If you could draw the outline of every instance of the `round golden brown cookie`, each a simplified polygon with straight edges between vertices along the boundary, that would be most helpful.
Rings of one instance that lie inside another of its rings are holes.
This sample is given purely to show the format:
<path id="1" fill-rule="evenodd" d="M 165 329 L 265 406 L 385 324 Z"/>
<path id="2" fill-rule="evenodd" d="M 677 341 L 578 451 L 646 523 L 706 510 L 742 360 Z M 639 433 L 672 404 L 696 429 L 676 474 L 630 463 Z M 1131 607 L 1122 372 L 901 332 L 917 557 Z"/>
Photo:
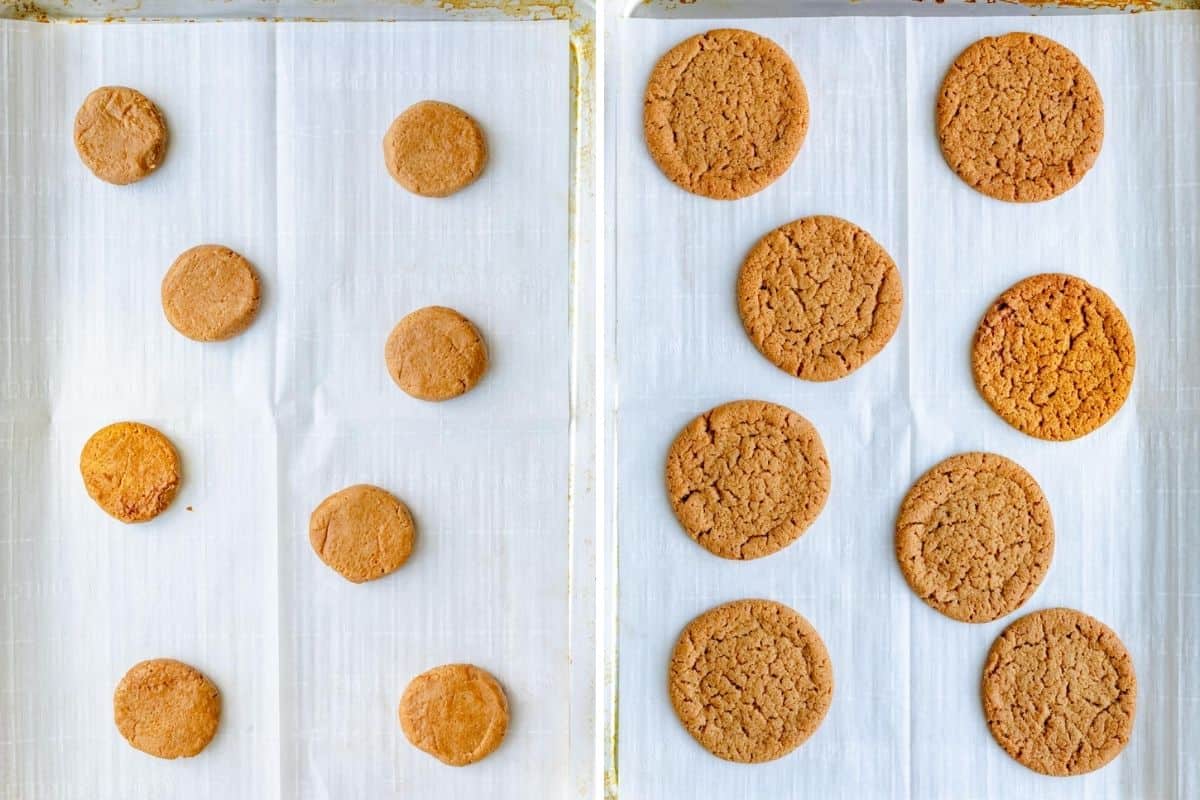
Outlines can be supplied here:
<path id="1" fill-rule="evenodd" d="M 93 434 L 84 445 L 80 459 L 80 469 L 88 494 L 108 514 L 125 523 L 144 522 L 155 517 L 167 508 L 174 498 L 181 478 L 180 462 L 176 450 L 166 436 L 154 428 L 137 422 L 118 422 L 105 427 Z"/>
<path id="2" fill-rule="evenodd" d="M 195 756 L 207 746 L 214 736 L 219 724 L 222 707 L 221 696 L 215 685 L 195 668 L 173 659 L 155 659 L 138 663 L 127 672 L 116 688 L 113 700 L 115 722 L 121 734 L 134 748 L 160 758 L 170 759 Z"/>
<path id="3" fill-rule="evenodd" d="M 772 40 L 746 30 L 723 29 L 691 37 L 667 52 L 652 71 L 644 96 L 644 132 L 649 152 L 665 175 L 676 184 L 693 193 L 716 199 L 737 199 L 751 195 L 770 185 L 788 169 L 804 141 L 809 121 L 808 97 L 802 80 L 789 55 Z"/>
<path id="4" fill-rule="evenodd" d="M 1093 76 L 1071 51 L 1050 39 L 1030 33 L 1012 33 L 978 40 L 957 57 L 941 85 L 936 108 L 937 131 L 946 162 L 968 185 L 993 198 L 1017 203 L 1052 199 L 1076 185 L 1096 162 L 1104 137 L 1104 105 Z"/>
<path id="5" fill-rule="evenodd" d="M 399 708 L 399 717 L 402 730 L 411 744 L 449 765 L 462 766 L 479 761 L 497 749 L 506 734 L 509 718 L 508 703 L 502 687 L 492 675 L 478 667 L 466 664 L 450 664 L 436 667 L 414 678 L 404 691 Z"/>
<path id="6" fill-rule="evenodd" d="M 1033 594 L 1048 570 L 1053 555 L 1054 534 L 1049 505 L 1034 478 L 1016 463 L 997 454 L 970 452 L 950 457 L 929 470 L 914 484 L 903 501 L 896 525 L 896 554 L 902 573 L 915 593 L 931 607 L 958 621 L 985 622 L 997 619 L 1017 609 Z"/>
<path id="7" fill-rule="evenodd" d="M 444 197 L 459 191 L 476 180 L 484 169 L 487 159 L 486 139 L 478 123 L 462 109 L 447 103 L 428 100 L 415 103 L 394 120 L 384 137 L 383 148 L 386 165 L 393 178 L 410 192 L 427 197 Z"/>
<path id="8" fill-rule="evenodd" d="M 168 136 L 165 120 L 156 105 L 138 91 L 127 87 L 105 86 L 95 90 L 86 97 L 75 118 L 74 131 L 75 146 L 82 161 L 98 178 L 112 184 L 123 185 L 135 182 L 147 176 L 161 164 L 165 154 Z"/>
<path id="9" fill-rule="evenodd" d="M 487 350 L 481 334 L 467 318 L 450 308 L 431 306 L 414 311 L 403 318 L 391 332 L 385 346 L 385 358 L 389 373 L 399 387 L 414 398 L 430 401 L 442 401 L 461 395 L 475 386 L 486 370 L 488 363 Z"/>
<path id="10" fill-rule="evenodd" d="M 1132 333 L 1122 313 L 1104 292 L 1077 277 L 1060 274 L 1040 274 L 1021 281 L 1003 293 L 983 317 L 975 336 L 972 356 L 975 384 L 987 403 L 1010 425 L 1032 436 L 1046 440 L 1063 441 L 1081 437 L 1102 426 L 1121 408 L 1131 390 L 1135 364 L 1135 348 Z"/>
<path id="11" fill-rule="evenodd" d="M 1127 650 L 1114 632 L 1091 616 L 1069 609 L 1057 608 L 1030 613 L 1011 624 L 990 647 L 982 679 L 982 697 L 986 721 L 997 743 L 1016 760 L 1039 773 L 1057 776 L 1077 775 L 1096 770 L 1115 758 L 1129 741 L 1133 725 L 1137 687 L 1133 664 Z"/>
<path id="12" fill-rule="evenodd" d="M 351 582 L 360 583 L 385 576 L 402 566 L 411 554 L 415 531 L 413 521 L 407 507 L 390 493 L 378 487 L 363 484 L 348 487 L 329 496 L 311 513 L 309 529 L 311 546 L 321 560 Z"/>
<path id="13" fill-rule="evenodd" d="M 762 401 L 743 400 L 719 406 L 695 418 L 681 431 L 668 450 L 666 469 L 667 490 L 675 514 L 689 536 L 711 552 L 724 558 L 746 560 L 773 554 L 800 537 L 822 511 L 830 490 L 830 468 L 819 433 L 805 418 L 787 408 Z"/>
<path id="14" fill-rule="evenodd" d="M 827 381 L 847 376 L 883 349 L 898 328 L 903 302 L 903 290 L 899 271 L 886 251 L 864 230 L 845 220 L 830 216 L 816 216 L 797 220 L 768 233 L 752 249 L 742 265 L 737 287 L 738 306 L 745 330 L 756 347 L 774 364 L 791 375 L 808 380 Z"/>
<path id="15" fill-rule="evenodd" d="M 669 665 L 668 689 L 671 702 L 683 726 L 701 745 L 719 758 L 742 763 L 760 763 L 780 758 L 805 742 L 819 727 L 832 703 L 833 673 L 829 655 L 819 634 L 801 615 L 785 605 L 767 600 L 749 599 L 728 603 L 707 611 L 688 624 L 679 637 Z"/>
<path id="16" fill-rule="evenodd" d="M 207 342 L 228 339 L 244 331 L 256 317 L 260 303 L 260 284 L 255 270 L 245 258 L 227 247 L 216 245 L 200 245 L 187 250 L 176 259 L 164 277 L 161 288 L 161 299 L 164 312 L 171 325 L 186 337 L 198 341 Z"/>

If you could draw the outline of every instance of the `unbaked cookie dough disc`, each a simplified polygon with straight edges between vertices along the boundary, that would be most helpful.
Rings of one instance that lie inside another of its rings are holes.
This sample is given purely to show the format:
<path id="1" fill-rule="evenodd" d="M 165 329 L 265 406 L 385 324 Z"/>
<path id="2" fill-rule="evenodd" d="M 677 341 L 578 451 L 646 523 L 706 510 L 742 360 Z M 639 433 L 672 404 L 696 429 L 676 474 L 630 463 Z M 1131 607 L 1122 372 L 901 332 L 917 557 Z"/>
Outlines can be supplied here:
<path id="1" fill-rule="evenodd" d="M 141 180 L 155 170 L 163 160 L 167 144 L 167 127 L 162 114 L 154 103 L 134 89 L 117 86 L 105 86 L 95 90 L 86 97 L 75 118 L 74 131 L 75 146 L 82 161 L 98 178 L 112 184 L 123 185 Z"/>
<path id="2" fill-rule="evenodd" d="M 845 220 L 831 216 L 815 216 L 794 221 L 767 234 L 754 246 L 742 265 L 737 286 L 737 300 L 744 327 L 751 341 L 772 363 L 793 376 L 812 381 L 836 380 L 853 372 L 885 347 L 899 325 L 903 301 L 903 289 L 899 271 L 889 255 L 866 231 Z"/>
<path id="3" fill-rule="evenodd" d="M 360 583 L 385 576 L 402 566 L 411 554 L 415 533 L 413 521 L 406 505 L 388 492 L 378 487 L 364 484 L 352 486 L 330 495 L 311 514 L 309 527 L 310 543 L 315 553 L 329 566 L 351 582 Z"/>
<path id="4" fill-rule="evenodd" d="M 1033 594 L 1049 569 L 1054 547 L 1054 530 L 1048 502 L 1034 478 L 1016 463 L 997 454 L 972 452 L 949 457 L 925 473 L 910 489 L 901 506 L 896 525 L 896 552 L 899 565 L 910 587 L 924 602 L 952 619 L 968 622 L 989 622 L 1014 611 Z"/>
<path id="5" fill-rule="evenodd" d="M 697 617 L 681 632 L 669 664 L 668 689 L 671 702 L 683 726 L 701 745 L 719 758 L 742 763 L 760 763 L 780 758 L 804 743 L 819 727 L 832 703 L 833 673 L 829 655 L 820 636 L 802 616 L 789 607 L 773 601 L 750 599 L 723 604 Z"/>
<path id="6" fill-rule="evenodd" d="M 666 177 L 689 192 L 716 199 L 739 199 L 766 188 L 788 169 L 803 143 L 809 124 L 808 94 L 799 74 L 788 54 L 770 39 L 742 29 L 714 30 L 685 40 L 664 55 L 651 73 L 644 95 L 644 132 L 648 150 Z"/>
<path id="7" fill-rule="evenodd" d="M 1121 408 L 1131 390 L 1135 365 L 1135 348 L 1132 333 L 1122 313 L 1104 292 L 1077 277 L 1061 274 L 1040 274 L 1021 281 L 1002 294 L 984 316 L 976 332 L 972 355 L 975 384 L 987 403 L 1010 425 L 1032 436 L 1046 440 L 1061 441 L 1079 438 L 1102 426 Z"/>
<path id="8" fill-rule="evenodd" d="M 427 197 L 444 197 L 463 189 L 480 177 L 487 160 L 486 139 L 478 123 L 462 109 L 447 103 L 429 100 L 416 103 L 395 119 L 385 135 L 383 148 L 386 166 L 394 179 L 410 192 Z"/>
<path id="9" fill-rule="evenodd" d="M 412 745 L 451 766 L 464 766 L 479 761 L 497 749 L 506 734 L 509 718 L 507 698 L 499 682 L 487 671 L 469 664 L 450 664 L 434 668 L 414 678 L 403 693 L 399 708 L 399 719 L 404 734 Z"/>
<path id="10" fill-rule="evenodd" d="M 144 522 L 155 517 L 167 508 L 176 495 L 181 475 L 180 461 L 174 446 L 162 433 L 150 426 L 135 422 L 118 422 L 99 430 L 85 443 L 80 459 L 80 469 L 88 495 L 107 513 L 119 520 L 128 523 Z"/>
<path id="11" fill-rule="evenodd" d="M 666 484 L 673 511 L 689 536 L 711 552 L 726 559 L 746 560 L 771 555 L 800 537 L 821 512 L 830 491 L 830 467 L 819 433 L 805 418 L 787 408 L 762 401 L 743 400 L 719 406 L 697 417 L 682 430 L 667 451 Z"/>
<path id="12" fill-rule="evenodd" d="M 136 664 L 126 673 L 115 690 L 113 701 L 115 723 L 120 733 L 134 748 L 159 758 L 170 759 L 195 756 L 203 750 L 213 738 L 219 725 L 222 707 L 221 697 L 217 688 L 207 677 L 191 666 L 172 659 L 155 659 Z"/>
<path id="13" fill-rule="evenodd" d="M 1104 132 L 1104 107 L 1100 92 L 1090 72 L 1070 50 L 1047 38 L 1029 33 L 1012 33 L 978 40 L 957 57 L 943 81 L 936 106 L 937 131 L 945 161 L 968 185 L 993 198 L 1014 202 L 1042 201 L 1058 196 L 1076 185 L 1094 164 L 1101 149 Z"/>
<path id="14" fill-rule="evenodd" d="M 226 247 L 212 244 L 196 246 L 182 253 L 174 262 L 164 277 L 161 288 L 161 299 L 164 312 L 171 325 L 183 335 L 196 341 L 207 342 L 229 339 L 245 330 L 254 320 L 260 306 L 260 283 L 254 268 L 243 256 Z"/>
<path id="15" fill-rule="evenodd" d="M 1115 633 L 1095 618 L 1074 610 L 1057 608 L 1032 613 L 1012 623 L 991 646 L 982 676 L 982 698 L 986 721 L 995 739 L 1010 756 L 1031 769 L 1047 775 L 1062 776 L 1078 775 L 1096 770 L 1113 760 L 1128 743 L 1133 729 L 1137 683 L 1131 656 Z"/>
<path id="16" fill-rule="evenodd" d="M 389 336 L 385 348 L 385 359 L 389 373 L 396 384 L 409 395 L 422 400 L 440 401 L 459 396 L 474 387 L 487 369 L 488 361 L 486 345 L 477 328 L 465 317 L 453 309 L 437 306 L 430 306 L 410 313 L 397 324 Z"/>

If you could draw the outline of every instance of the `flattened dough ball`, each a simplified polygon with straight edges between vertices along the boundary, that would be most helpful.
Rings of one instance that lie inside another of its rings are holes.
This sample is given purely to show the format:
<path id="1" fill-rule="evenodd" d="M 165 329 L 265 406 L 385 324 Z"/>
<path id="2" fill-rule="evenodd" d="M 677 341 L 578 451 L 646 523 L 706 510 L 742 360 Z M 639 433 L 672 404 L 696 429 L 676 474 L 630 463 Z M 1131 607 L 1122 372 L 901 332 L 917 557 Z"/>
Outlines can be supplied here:
<path id="1" fill-rule="evenodd" d="M 161 297 L 164 313 L 172 326 L 183 335 L 196 341 L 207 342 L 229 339 L 247 329 L 256 316 L 260 305 L 260 283 L 254 268 L 243 256 L 224 246 L 207 244 L 190 248 L 177 258 L 164 277 L 161 288 Z"/>
<path id="2" fill-rule="evenodd" d="M 122 185 L 133 183 L 147 176 L 160 165 L 165 155 L 168 137 L 166 124 L 162 113 L 154 103 L 134 89 L 118 86 L 104 86 L 93 91 L 86 97 L 75 118 L 74 141 L 81 160 L 98 178 L 111 184 Z"/>
<path id="3" fill-rule="evenodd" d="M 415 103 L 393 121 L 384 138 L 383 147 L 385 162 L 392 177 L 408 191 L 427 197 L 444 197 L 459 191 L 475 181 L 482 173 L 487 161 L 487 148 L 485 136 L 479 124 L 462 109 L 444 102 L 428 100 Z"/>
<path id="4" fill-rule="evenodd" d="M 449 664 L 436 667 L 414 678 L 405 689 L 399 707 L 400 724 L 406 737 L 413 746 L 452 766 L 464 766 L 481 760 L 499 747 L 507 731 L 509 714 L 507 698 L 499 682 L 487 671 L 469 664 Z"/>
<path id="5" fill-rule="evenodd" d="M 114 720 L 120 733 L 134 748 L 159 758 L 170 759 L 195 756 L 203 750 L 213 738 L 220 722 L 222 703 L 218 689 L 209 679 L 193 667 L 173 659 L 155 659 L 138 663 L 127 672 L 116 688 L 113 700 Z"/>
<path id="6" fill-rule="evenodd" d="M 830 490 L 830 467 L 819 433 L 805 418 L 787 408 L 762 401 L 743 400 L 719 406 L 697 417 L 682 430 L 669 448 L 666 463 L 667 490 L 675 515 L 690 537 L 715 555 L 728 559 L 747 560 L 773 554 L 800 537 L 822 511 Z"/>
<path id="7" fill-rule="evenodd" d="M 1045 37 L 1028 33 L 1014 33 L 978 40 L 957 57 L 943 81 L 936 106 L 937 131 L 945 161 L 967 184 L 989 197 L 1012 202 L 1033 202 L 1054 198 L 1076 185 L 1096 162 L 1104 137 L 1104 107 L 1100 92 L 1090 72 L 1069 49 Z"/>
<path id="8" fill-rule="evenodd" d="M 80 468 L 85 487 L 89 495 L 104 511 L 120 521 L 128 523 L 144 522 L 155 517 L 167 508 L 176 495 L 181 476 L 180 460 L 174 447 L 167 437 L 153 427 L 135 422 L 117 422 L 97 431 L 84 445 L 80 459 Z"/>
<path id="9" fill-rule="evenodd" d="M 364 484 L 349 487 L 330 495 L 311 513 L 309 531 L 311 547 L 321 560 L 351 582 L 360 583 L 385 576 L 402 566 L 411 554 L 415 532 L 413 521 L 407 507 L 392 494 L 378 487 Z"/>
<path id="10" fill-rule="evenodd" d="M 648 150 L 666 177 L 687 191 L 715 199 L 740 199 L 762 190 L 787 171 L 803 143 L 809 124 L 809 106 L 805 86 L 789 55 L 771 39 L 746 30 L 721 29 L 690 37 L 666 53 L 653 69 L 644 94 L 644 132 Z"/>
<path id="11" fill-rule="evenodd" d="M 948 458 L 930 469 L 913 485 L 902 503 L 896 525 L 896 555 L 902 572 L 911 589 L 929 606 L 953 619 L 968 622 L 989 622 L 1012 612 L 1032 596 L 1050 567 L 1054 546 L 1054 529 L 1048 502 L 1034 478 L 1014 461 L 992 453 L 968 452 Z"/>
<path id="12" fill-rule="evenodd" d="M 797 220 L 768 233 L 752 249 L 742 265 L 737 286 L 738 306 L 746 333 L 759 351 L 779 368 L 796 377 L 816 381 L 836 380 L 853 372 L 886 347 L 899 325 L 903 302 L 903 289 L 899 271 L 887 252 L 866 231 L 845 220 L 831 216 L 815 216 Z"/>
<path id="13" fill-rule="evenodd" d="M 789 607 L 773 601 L 749 599 L 718 606 L 692 620 L 680 635 L 669 664 L 668 693 L 681 724 L 701 745 L 719 758 L 742 763 L 760 763 L 780 758 L 804 743 L 818 729 L 831 705 L 834 685 L 831 661 L 820 635 L 802 616 Z"/>
<path id="14" fill-rule="evenodd" d="M 1132 734 L 1138 684 L 1130 654 L 1114 632 L 1095 618 L 1072 609 L 1056 608 L 1032 613 L 1013 622 L 994 642 L 987 657 L 981 685 L 985 718 L 994 738 L 1009 755 L 1031 769 L 1047 775 L 1068 776 L 1091 772 L 1107 764 L 1123 750 Z"/>
<path id="15" fill-rule="evenodd" d="M 1055 441 L 1077 439 L 1101 427 L 1122 407 L 1132 387 L 1135 364 L 1135 344 L 1126 319 L 1107 294 L 1079 278 L 1062 274 L 1041 274 L 1022 280 L 1003 293 L 985 314 L 977 330 L 972 355 L 974 379 L 983 398 L 1008 424 L 1036 438 Z"/>
<path id="16" fill-rule="evenodd" d="M 397 385 L 410 396 L 426 401 L 443 401 L 463 394 L 475 386 L 487 369 L 488 359 L 486 346 L 478 329 L 465 317 L 453 309 L 437 306 L 431 306 L 414 311 L 403 318 L 390 334 L 385 347 L 385 359 L 389 373 Z"/>

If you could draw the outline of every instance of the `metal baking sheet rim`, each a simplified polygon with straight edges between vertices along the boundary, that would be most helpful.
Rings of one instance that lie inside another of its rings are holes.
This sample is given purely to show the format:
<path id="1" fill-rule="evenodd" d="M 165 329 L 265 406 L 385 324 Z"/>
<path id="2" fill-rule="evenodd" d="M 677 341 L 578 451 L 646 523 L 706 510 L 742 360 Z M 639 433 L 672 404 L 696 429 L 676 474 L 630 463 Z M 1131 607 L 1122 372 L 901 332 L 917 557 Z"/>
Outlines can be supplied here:
<path id="1" fill-rule="evenodd" d="M 519 0 L 457 0 L 433 5 L 422 0 L 333 4 L 283 0 L 271 10 L 287 16 L 264 17 L 262 4 L 214 3 L 207 0 L 167 1 L 172 14 L 162 14 L 161 0 L 135 0 L 134 4 L 100 0 L 85 9 L 72 7 L 70 0 L 40 3 L 21 0 L 0 0 L 0 19 L 23 19 L 55 24 L 134 24 L 142 22 L 244 21 L 314 23 L 329 21 L 511 20 L 522 21 L 562 20 L 570 22 L 570 96 L 569 278 L 568 319 L 573 351 L 568 369 L 570 398 L 568 500 L 568 667 L 570 683 L 568 781 L 574 797 L 587 798 L 596 795 L 596 653 L 597 501 L 594 466 L 597 462 L 596 346 L 598 285 L 595 267 L 595 174 L 594 163 L 596 119 L 595 84 L 595 8 L 592 0 L 551 0 L 548 4 Z M 303 12 L 320 12 L 320 18 Z"/>

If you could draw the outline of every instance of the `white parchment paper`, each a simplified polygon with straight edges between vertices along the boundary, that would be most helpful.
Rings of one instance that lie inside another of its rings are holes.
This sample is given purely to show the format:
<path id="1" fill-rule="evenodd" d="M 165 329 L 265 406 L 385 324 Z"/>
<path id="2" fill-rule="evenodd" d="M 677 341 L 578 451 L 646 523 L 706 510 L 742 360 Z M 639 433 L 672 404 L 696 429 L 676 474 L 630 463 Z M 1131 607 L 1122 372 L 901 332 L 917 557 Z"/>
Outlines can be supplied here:
<path id="1" fill-rule="evenodd" d="M 1200 514 L 1200 279 L 1196 257 L 1200 226 L 1200 17 L 1182 12 L 1135 16 L 966 20 L 802 19 L 709 23 L 623 20 L 618 31 L 621 60 L 617 98 L 616 352 L 619 401 L 617 476 L 619 631 L 617 782 L 622 798 L 1180 798 L 1200 796 L 1195 742 L 1200 740 L 1200 546 L 1196 539 Z M 1095 75 L 1106 104 L 1106 139 L 1097 165 L 1074 190 L 1036 205 L 1009 205 L 976 194 L 945 166 L 932 125 L 936 92 L 953 57 L 982 35 L 1012 30 L 1043 32 L 1074 50 Z M 652 66 L 674 43 L 710 27 L 743 27 L 771 36 L 790 53 L 806 82 L 811 104 L 811 129 L 796 162 L 776 184 L 748 199 L 724 203 L 687 194 L 662 177 L 642 139 L 642 95 Z M 969 350 L 977 320 L 998 294 L 1020 278 L 1043 271 L 1070 271 L 1105 289 L 1123 309 L 1135 333 L 1139 359 L 1132 396 L 1110 424 L 1076 443 L 1042 443 L 1007 426 L 980 399 L 971 380 Z M 769 764 L 749 766 L 718 761 L 693 741 L 675 718 L 666 693 L 666 662 L 682 627 L 696 615 L 728 599 L 762 596 L 788 603 L 816 625 L 831 652 L 836 684 L 832 709 L 818 732 L 797 752 Z M 1037 478 L 1050 500 L 1057 531 L 1055 559 L 1041 588 L 1020 612 L 984 626 L 955 622 L 928 608 L 909 591 L 892 556 L 895 512 L 912 481 L 940 459 L 971 449 L 993 450 L 1019 461 Z M 810 214 L 836 214 L 862 225 L 893 255 L 904 277 L 906 301 L 901 328 L 885 351 L 850 377 L 831 384 L 802 383 L 762 358 L 742 331 L 733 292 L 740 262 L 758 237 L 782 223 Z M 1133 741 L 1114 763 L 1085 777 L 1052 780 L 1025 769 L 993 743 L 980 710 L 979 681 L 987 649 L 998 634 L 1023 612 L 1060 605 L 1081 609 L 1112 626 L 1132 653 L 1140 685 Z M 693 416 L 717 404 L 745 396 L 783 403 L 814 421 L 829 451 L 833 480 L 829 505 L 802 539 L 776 555 L 742 564 L 718 559 L 689 540 L 673 517 L 662 482 L 668 443 Z"/>
<path id="2" fill-rule="evenodd" d="M 8 798 L 555 797 L 567 794 L 568 662 L 568 41 L 564 23 L 42 25 L 5 22 L 0 28 L 0 465 L 0 796 Z M 507 689 L 513 720 L 502 749 L 479 765 L 454 770 L 413 749 L 400 732 L 395 709 L 407 680 L 432 666 L 461 660 L 492 670 Z M 177 657 L 205 671 L 222 689 L 225 715 L 213 745 L 195 759 L 163 762 L 128 748 L 112 724 L 111 690 L 138 659 Z M 128 527 L 108 518 L 87 497 L 78 474 L 78 452 L 93 430 L 122 418 L 148 421 L 173 438 L 183 459 L 184 483 L 172 508 L 149 524 Z M 414 555 L 400 572 L 374 583 L 352 586 L 319 562 L 307 542 L 308 514 L 328 493 L 360 481 L 382 485 L 409 503 L 419 530 Z M 382 163 L 381 138 L 394 116 L 416 100 L 433 97 L 460 105 L 481 121 L 491 156 L 482 180 L 447 200 L 420 199 L 395 185 Z M 202 242 L 226 243 L 254 262 L 264 283 L 263 313 L 245 334 L 224 344 L 195 344 L 173 331 L 160 311 L 159 281 L 178 252 Z M 430 303 L 454 306 L 476 322 L 490 345 L 491 369 L 474 392 L 444 404 L 425 404 L 399 392 L 383 368 L 383 341 L 400 316 Z M 151 178 L 130 187 L 109 187 L 88 174 L 71 145 L 74 113 L 87 92 L 104 83 L 136 86 L 162 107 L 172 134 L 166 162 Z"/>

